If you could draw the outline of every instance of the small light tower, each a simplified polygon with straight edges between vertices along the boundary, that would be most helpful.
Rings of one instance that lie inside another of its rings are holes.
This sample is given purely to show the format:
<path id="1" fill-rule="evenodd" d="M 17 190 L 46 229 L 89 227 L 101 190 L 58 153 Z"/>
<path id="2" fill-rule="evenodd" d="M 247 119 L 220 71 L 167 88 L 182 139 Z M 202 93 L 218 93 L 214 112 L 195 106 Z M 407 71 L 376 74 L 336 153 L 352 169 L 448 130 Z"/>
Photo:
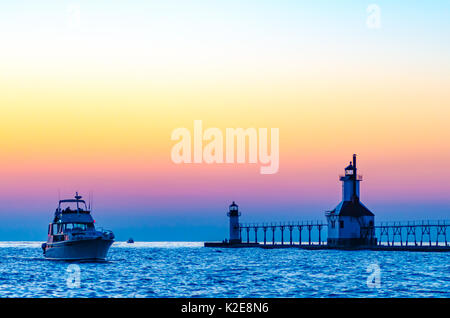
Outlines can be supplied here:
<path id="1" fill-rule="evenodd" d="M 328 225 L 328 234 L 327 245 L 331 247 L 367 246 L 376 244 L 376 240 L 374 236 L 374 214 L 360 202 L 360 183 L 363 177 L 357 174 L 356 157 L 354 153 L 352 162 L 345 169 L 345 174 L 339 178 L 342 183 L 342 200 L 336 208 L 326 213 Z"/>
<path id="2" fill-rule="evenodd" d="M 238 209 L 238 205 L 233 201 L 231 205 L 229 207 L 229 213 L 228 211 L 227 215 L 229 218 L 229 243 L 232 244 L 237 244 L 241 243 L 240 231 L 239 224 L 239 217 L 241 214 Z"/>
<path id="3" fill-rule="evenodd" d="M 362 177 L 357 175 L 356 160 L 356 156 L 354 153 L 353 158 L 353 163 L 351 162 L 345 169 L 345 175 L 340 177 L 340 181 L 342 182 L 342 193 L 343 201 L 349 201 L 358 200 L 360 195 L 360 181 L 362 181 Z"/>

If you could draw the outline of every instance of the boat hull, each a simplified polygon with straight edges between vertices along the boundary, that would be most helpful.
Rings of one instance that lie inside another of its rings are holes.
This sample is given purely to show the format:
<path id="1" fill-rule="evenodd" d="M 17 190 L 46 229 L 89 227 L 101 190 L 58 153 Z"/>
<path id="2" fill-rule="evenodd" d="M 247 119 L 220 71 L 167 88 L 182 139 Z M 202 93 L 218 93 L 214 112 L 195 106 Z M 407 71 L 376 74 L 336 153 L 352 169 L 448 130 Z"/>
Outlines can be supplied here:
<path id="1" fill-rule="evenodd" d="M 107 256 L 107 253 L 114 240 L 100 238 L 98 239 L 91 239 L 72 241 L 68 241 L 52 243 L 46 243 L 44 250 L 44 257 L 53 260 L 105 260 Z"/>

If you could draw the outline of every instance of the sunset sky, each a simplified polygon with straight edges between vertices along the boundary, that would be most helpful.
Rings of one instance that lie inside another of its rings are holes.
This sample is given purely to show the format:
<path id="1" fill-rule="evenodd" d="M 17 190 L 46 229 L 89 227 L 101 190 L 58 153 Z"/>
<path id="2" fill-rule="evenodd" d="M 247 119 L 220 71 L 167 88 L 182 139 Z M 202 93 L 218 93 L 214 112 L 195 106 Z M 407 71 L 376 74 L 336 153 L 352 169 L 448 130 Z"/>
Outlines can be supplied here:
<path id="1" fill-rule="evenodd" d="M 216 1 L 108 1 L 0 1 L 0 219 L 0 240 L 45 240 L 47 226 L 57 205 L 58 191 L 64 199 L 78 191 L 84 195 L 94 192 L 94 217 L 100 225 L 113 230 L 118 239 L 199 241 L 224 239 L 227 234 L 227 207 L 234 199 L 242 209 L 242 221 L 324 220 L 324 212 L 335 207 L 341 199 L 341 186 L 338 178 L 354 152 L 358 154 L 359 171 L 364 177 L 361 187 L 361 201 L 375 213 L 376 220 L 450 219 L 450 2 L 446 1 Z M 225 128 L 280 128 L 280 166 L 277 174 L 263 176 L 255 164 L 175 164 L 171 161 L 172 131 L 181 126 L 193 131 L 194 120 L 202 120 L 204 128 L 217 127 L 225 133 Z M 380 28 L 369 28 L 367 6 L 375 2 L 381 10 Z"/>

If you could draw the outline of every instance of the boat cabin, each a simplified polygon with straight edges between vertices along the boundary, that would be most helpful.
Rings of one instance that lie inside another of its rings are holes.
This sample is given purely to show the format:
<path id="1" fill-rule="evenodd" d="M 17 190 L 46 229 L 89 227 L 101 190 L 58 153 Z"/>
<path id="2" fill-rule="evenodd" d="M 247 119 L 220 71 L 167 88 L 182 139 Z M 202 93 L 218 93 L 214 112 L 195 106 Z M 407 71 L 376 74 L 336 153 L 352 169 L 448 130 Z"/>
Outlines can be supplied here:
<path id="1" fill-rule="evenodd" d="M 56 210 L 53 222 L 49 224 L 48 231 L 48 242 L 54 242 L 65 241 L 69 239 L 70 237 L 83 234 L 87 231 L 95 231 L 94 220 L 90 214 L 90 210 L 84 200 L 76 193 L 75 199 L 60 200 Z"/>

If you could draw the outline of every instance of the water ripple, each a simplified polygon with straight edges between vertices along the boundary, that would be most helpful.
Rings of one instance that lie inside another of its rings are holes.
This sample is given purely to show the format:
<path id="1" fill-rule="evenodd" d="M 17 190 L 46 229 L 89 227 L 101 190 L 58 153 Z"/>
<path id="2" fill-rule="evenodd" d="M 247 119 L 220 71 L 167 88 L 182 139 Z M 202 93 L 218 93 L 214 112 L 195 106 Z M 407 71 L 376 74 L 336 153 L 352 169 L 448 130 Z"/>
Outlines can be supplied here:
<path id="1" fill-rule="evenodd" d="M 75 262 L 80 268 L 80 287 L 70 288 L 67 282 L 70 274 L 67 270 L 71 263 L 45 260 L 42 256 L 39 242 L 0 242 L 0 297 L 450 297 L 450 255 L 446 253 L 345 251 L 322 250 L 312 251 L 294 249 L 268 250 L 255 248 L 235 249 L 202 248 L 202 243 L 139 242 L 134 244 L 116 243 L 111 248 L 108 262 Z M 374 264 L 380 266 L 381 288 L 370 288 L 367 284 L 368 266 Z"/>

